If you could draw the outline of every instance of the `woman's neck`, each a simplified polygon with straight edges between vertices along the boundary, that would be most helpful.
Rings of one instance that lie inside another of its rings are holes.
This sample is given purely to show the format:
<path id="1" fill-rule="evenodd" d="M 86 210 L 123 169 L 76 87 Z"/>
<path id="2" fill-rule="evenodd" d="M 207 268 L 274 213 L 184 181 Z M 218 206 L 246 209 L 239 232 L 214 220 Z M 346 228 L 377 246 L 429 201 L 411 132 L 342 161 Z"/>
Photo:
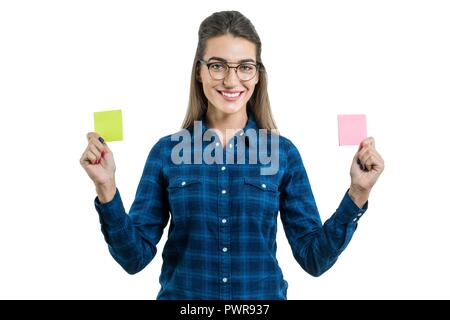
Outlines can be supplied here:
<path id="1" fill-rule="evenodd" d="M 247 122 L 247 118 L 246 108 L 242 108 L 239 112 L 231 114 L 227 114 L 213 107 L 209 107 L 206 114 L 206 118 L 209 128 L 215 130 L 218 135 L 223 146 L 225 146 L 228 142 L 231 137 L 238 131 L 244 128 Z"/>

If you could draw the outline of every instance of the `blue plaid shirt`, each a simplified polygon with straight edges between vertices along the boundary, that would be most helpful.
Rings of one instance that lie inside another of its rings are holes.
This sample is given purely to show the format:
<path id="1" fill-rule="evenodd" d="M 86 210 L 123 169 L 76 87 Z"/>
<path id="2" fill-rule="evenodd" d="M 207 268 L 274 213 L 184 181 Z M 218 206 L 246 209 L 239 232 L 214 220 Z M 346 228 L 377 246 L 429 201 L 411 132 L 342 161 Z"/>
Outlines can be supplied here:
<path id="1" fill-rule="evenodd" d="M 286 299 L 288 284 L 284 279 L 276 257 L 276 236 L 278 211 L 294 256 L 304 270 L 314 276 L 319 276 L 333 265 L 350 240 L 357 226 L 358 220 L 367 208 L 367 204 L 361 209 L 357 207 L 346 193 L 335 213 L 322 225 L 307 175 L 299 152 L 290 140 L 279 135 L 279 171 L 272 175 L 260 175 L 261 163 L 228 164 L 174 164 L 171 160 L 171 150 L 178 142 L 171 139 L 170 135 L 160 139 L 150 151 L 130 212 L 126 214 L 118 189 L 110 202 L 102 205 L 96 197 L 95 205 L 100 217 L 102 231 L 114 259 L 130 274 L 138 273 L 155 257 L 157 245 L 169 220 L 168 238 L 162 253 L 163 263 L 160 279 L 161 287 L 157 299 Z M 224 156 L 235 153 L 238 139 L 245 139 L 245 149 L 256 147 L 246 137 L 246 129 L 258 129 L 253 115 L 250 114 L 245 128 L 236 134 L 223 151 Z M 203 117 L 203 133 L 208 129 Z M 203 149 L 211 142 L 202 142 Z"/>

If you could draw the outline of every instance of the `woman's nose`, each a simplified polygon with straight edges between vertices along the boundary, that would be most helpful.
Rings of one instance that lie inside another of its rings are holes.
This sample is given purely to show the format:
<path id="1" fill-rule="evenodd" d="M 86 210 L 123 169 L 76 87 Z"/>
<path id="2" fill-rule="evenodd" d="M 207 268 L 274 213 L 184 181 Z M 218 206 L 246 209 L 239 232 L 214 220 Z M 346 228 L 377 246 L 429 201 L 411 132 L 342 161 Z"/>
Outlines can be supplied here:
<path id="1" fill-rule="evenodd" d="M 224 81 L 224 84 L 228 86 L 238 83 L 239 85 L 240 81 L 240 80 L 237 75 L 237 69 L 235 68 L 230 68 L 228 71 L 228 72 L 223 81 Z"/>

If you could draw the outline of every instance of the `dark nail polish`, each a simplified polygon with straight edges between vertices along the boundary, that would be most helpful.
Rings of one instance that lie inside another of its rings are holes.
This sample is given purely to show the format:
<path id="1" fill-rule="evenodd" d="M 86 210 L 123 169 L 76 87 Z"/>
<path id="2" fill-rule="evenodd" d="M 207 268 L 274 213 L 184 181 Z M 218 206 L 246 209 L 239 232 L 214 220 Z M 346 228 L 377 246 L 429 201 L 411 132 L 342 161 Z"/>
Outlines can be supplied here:
<path id="1" fill-rule="evenodd" d="M 98 139 L 103 145 L 105 141 L 104 140 L 102 137 L 99 137 Z"/>

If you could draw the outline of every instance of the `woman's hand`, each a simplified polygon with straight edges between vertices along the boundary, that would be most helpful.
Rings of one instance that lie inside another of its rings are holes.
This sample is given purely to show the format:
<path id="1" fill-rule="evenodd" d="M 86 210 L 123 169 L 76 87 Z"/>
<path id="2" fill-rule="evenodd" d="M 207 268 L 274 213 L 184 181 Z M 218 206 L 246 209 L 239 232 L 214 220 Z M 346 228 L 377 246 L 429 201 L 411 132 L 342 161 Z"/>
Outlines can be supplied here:
<path id="1" fill-rule="evenodd" d="M 349 191 L 349 195 L 358 207 L 362 208 L 367 201 L 371 190 L 384 169 L 384 161 L 375 148 L 375 142 L 374 138 L 370 137 L 361 142 L 358 151 L 354 156 L 350 171 L 351 181 L 351 185 Z"/>
<path id="2" fill-rule="evenodd" d="M 80 159 L 80 163 L 96 186 L 97 192 L 100 202 L 105 203 L 111 201 L 116 191 L 115 178 L 115 171 L 116 169 L 113 154 L 105 142 L 102 143 L 98 134 L 94 132 L 87 133 L 88 144 Z"/>

